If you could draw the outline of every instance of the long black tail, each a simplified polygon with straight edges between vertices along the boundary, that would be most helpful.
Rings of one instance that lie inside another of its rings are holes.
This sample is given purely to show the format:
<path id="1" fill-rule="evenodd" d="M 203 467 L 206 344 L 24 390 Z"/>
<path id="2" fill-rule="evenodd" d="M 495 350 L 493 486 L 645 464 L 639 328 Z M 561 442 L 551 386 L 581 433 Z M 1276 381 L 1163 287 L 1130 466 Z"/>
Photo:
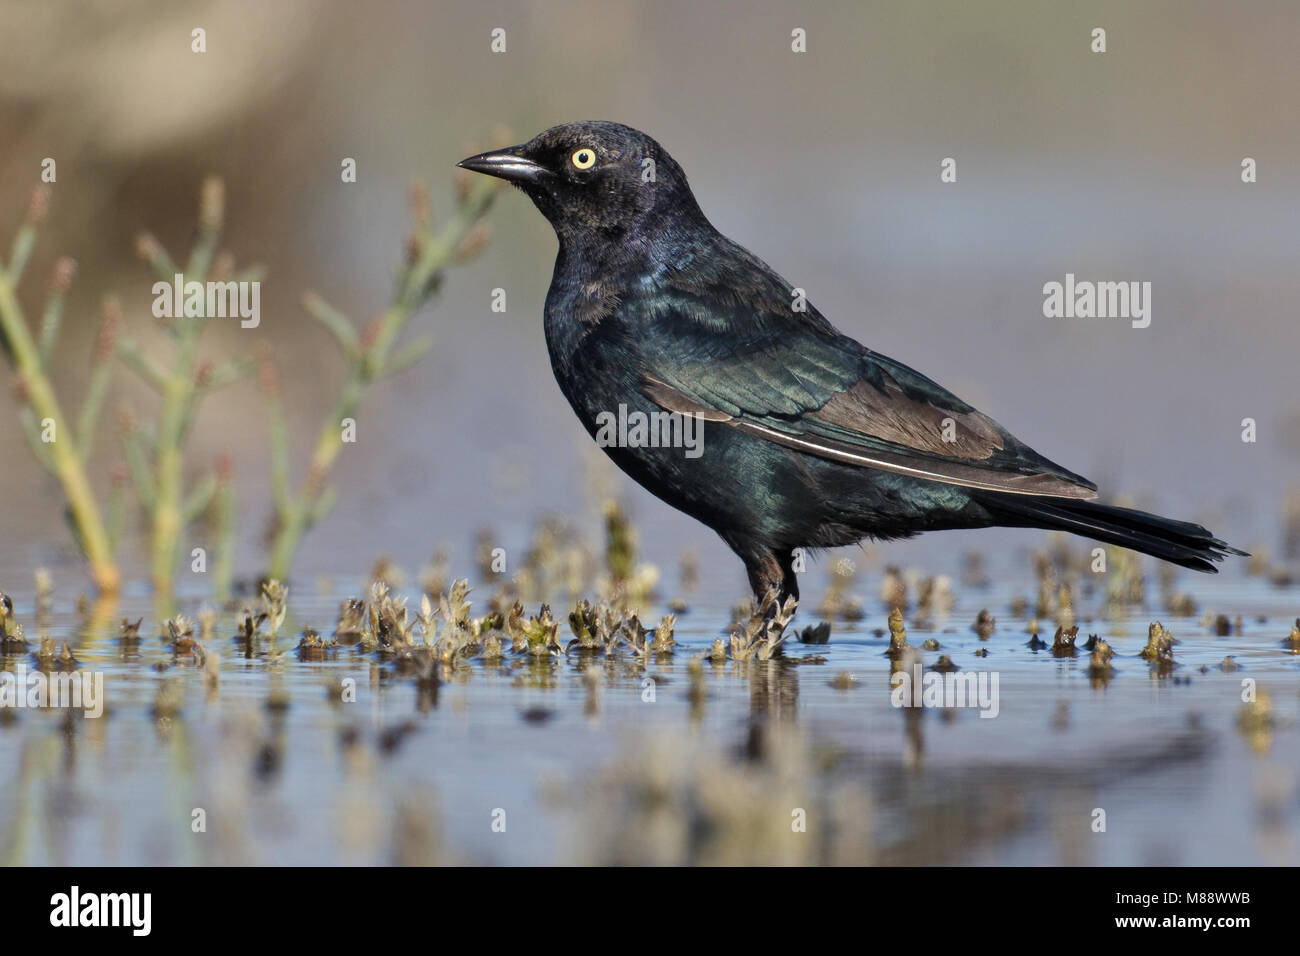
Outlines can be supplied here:
<path id="1" fill-rule="evenodd" d="M 1170 519 L 1137 510 L 1071 499 L 990 493 L 980 493 L 977 499 L 1004 525 L 1065 531 L 1128 548 L 1198 571 L 1217 574 L 1215 563 L 1228 556 L 1247 556 L 1246 552 L 1231 547 L 1197 524 Z"/>

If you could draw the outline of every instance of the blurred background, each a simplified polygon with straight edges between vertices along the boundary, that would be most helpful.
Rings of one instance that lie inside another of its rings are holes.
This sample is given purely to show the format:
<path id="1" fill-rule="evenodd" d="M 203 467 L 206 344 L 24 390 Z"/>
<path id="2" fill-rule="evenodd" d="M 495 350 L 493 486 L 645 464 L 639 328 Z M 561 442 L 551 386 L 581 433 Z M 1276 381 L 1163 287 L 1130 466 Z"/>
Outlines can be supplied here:
<path id="1" fill-rule="evenodd" d="M 1293 368 L 1300 338 L 1296 226 L 1300 202 L 1300 62 L 1294 53 L 1300 9 L 1290 2 L 1003 3 L 553 2 L 193 2 L 11 0 L 0 7 L 0 243 L 17 227 L 45 156 L 59 164 L 50 216 L 21 291 L 33 316 L 59 254 L 80 262 L 55 378 L 78 399 L 103 294 L 119 294 L 131 332 L 151 350 L 159 344 L 148 269 L 133 255 L 134 236 L 149 229 L 179 256 L 189 242 L 201 179 L 215 173 L 227 182 L 226 246 L 240 262 L 265 265 L 260 329 L 217 324 L 204 347 L 216 359 L 270 345 L 283 374 L 298 467 L 345 370 L 333 341 L 297 304 L 309 287 L 362 321 L 385 307 L 409 222 L 408 185 L 422 177 L 432 186 L 435 215 L 450 209 L 454 163 L 503 124 L 521 141 L 554 124 L 588 117 L 621 121 L 651 133 L 681 162 L 713 223 L 774 266 L 844 331 L 938 380 L 1048 456 L 1145 506 L 1205 522 L 1237 546 L 1282 548 L 1281 504 L 1300 462 L 1300 405 Z M 710 532 L 647 495 L 601 460 L 552 381 L 540 321 L 556 243 L 549 227 L 521 194 L 499 197 L 487 254 L 449 274 L 442 296 L 412 324 L 437 338 L 431 358 L 370 394 L 335 477 L 341 502 L 307 540 L 300 570 L 362 573 L 379 554 L 412 566 L 446 543 L 458 568 L 468 567 L 475 531 L 488 526 L 507 548 L 521 549 L 540 513 L 568 515 L 595 531 L 593 484 L 626 500 L 650 559 L 670 565 L 683 548 L 695 549 L 711 583 L 743 593 L 741 567 Z M 8 566 L 22 568 L 68 556 L 59 489 L 22 448 L 8 368 L 0 408 L 0 534 Z M 245 560 L 261 561 L 260 531 L 270 512 L 266 421 L 251 383 L 210 399 L 193 434 L 194 461 L 233 454 Z M 1142 331 L 1121 320 L 1044 319 L 1042 286 L 1070 272 L 1082 279 L 1151 281 L 1153 321 Z M 976 543 L 1020 547 L 1038 539 L 1029 531 L 939 535 L 888 548 L 890 561 L 942 560 Z M 152 416 L 154 396 L 120 374 L 103 428 L 121 405 Z M 115 440 L 100 440 L 92 471 L 104 482 L 119 456 Z M 956 158 L 958 182 L 940 184 L 939 163 Z M 1258 161 L 1258 183 L 1241 183 L 1242 158 Z M 358 182 L 340 182 L 342 158 L 357 159 Z M 1107 53 L 1090 52 L 1090 31 L 1106 28 Z M 1258 443 L 1242 443 L 1242 418 L 1258 421 Z M 790 52 L 793 28 L 807 30 L 807 53 Z M 206 30 L 207 53 L 190 52 L 192 28 Z M 490 311 L 495 287 L 507 289 L 508 312 Z M 506 30 L 506 53 L 490 52 L 495 27 Z"/>

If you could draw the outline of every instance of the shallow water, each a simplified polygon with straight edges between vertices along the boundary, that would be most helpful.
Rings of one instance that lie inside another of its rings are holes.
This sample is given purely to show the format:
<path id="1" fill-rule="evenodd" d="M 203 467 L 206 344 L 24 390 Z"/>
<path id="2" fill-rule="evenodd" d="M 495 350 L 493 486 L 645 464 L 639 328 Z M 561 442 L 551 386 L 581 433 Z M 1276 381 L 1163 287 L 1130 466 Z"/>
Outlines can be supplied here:
<path id="1" fill-rule="evenodd" d="M 766 862 L 1186 864 L 1292 864 L 1300 862 L 1300 658 L 1282 646 L 1296 613 L 1296 594 L 1254 579 L 1182 577 L 1203 607 L 1242 621 L 1241 632 L 1219 638 L 1202 618 L 1130 609 L 1126 620 L 1088 620 L 1101 595 L 1080 599 L 1079 641 L 1098 633 L 1115 648 L 1114 675 L 1102 686 L 1090 681 L 1086 650 L 1067 660 L 1026 647 L 1025 623 L 1008 609 L 1033 578 L 1010 575 L 989 589 L 956 587 L 956 608 L 930 631 L 907 627 L 913 646 L 932 636 L 943 646 L 922 655 L 927 667 L 945 653 L 961 668 L 998 674 L 998 715 L 981 719 L 978 709 L 900 709 L 891 704 L 886 618 L 876 577 L 859 582 L 869 613 L 859 622 L 836 621 L 828 646 L 786 643 L 788 659 L 825 658 L 824 662 L 704 664 L 705 699 L 692 698 L 687 664 L 725 631 L 730 602 L 697 598 L 677 622 L 677 654 L 639 669 L 629 661 L 570 657 L 460 668 L 432 701 L 370 654 L 345 646 L 332 661 L 301 662 L 293 650 L 304 625 L 331 634 L 340 599 L 363 591 L 335 584 L 330 595 L 295 592 L 276 648 L 283 656 L 241 659 L 231 613 L 219 617 L 220 687 L 209 693 L 199 667 L 178 662 L 157 635 L 144 597 L 126 597 L 107 623 L 86 626 L 59 591 L 47 633 L 72 644 L 82 671 L 103 672 L 108 712 L 97 720 L 51 710 L 0 712 L 0 852 L 9 864 Z M 1156 618 L 1178 638 L 1173 672 L 1159 677 L 1137 654 Z M 1238 727 L 1247 677 L 1272 698 L 1272 729 L 1254 736 Z M 147 619 L 137 651 L 128 653 L 116 637 L 116 619 Z M 999 628 L 984 642 L 969 627 L 981 607 L 993 611 Z M 159 719 L 153 709 L 163 686 L 181 694 L 177 715 Z M 37 631 L 31 593 L 12 593 L 30 639 Z M 595 661 L 603 684 L 594 702 L 581 671 Z M 356 679 L 356 703 L 337 702 L 344 678 Z M 818 588 L 794 625 L 815 623 Z M 206 833 L 191 828 L 196 807 L 206 812 Z M 796 811 L 806 813 L 806 832 L 791 831 Z M 1105 832 L 1093 832 L 1097 808 L 1105 811 Z M 1219 668 L 1230 654 L 1240 669 Z"/>

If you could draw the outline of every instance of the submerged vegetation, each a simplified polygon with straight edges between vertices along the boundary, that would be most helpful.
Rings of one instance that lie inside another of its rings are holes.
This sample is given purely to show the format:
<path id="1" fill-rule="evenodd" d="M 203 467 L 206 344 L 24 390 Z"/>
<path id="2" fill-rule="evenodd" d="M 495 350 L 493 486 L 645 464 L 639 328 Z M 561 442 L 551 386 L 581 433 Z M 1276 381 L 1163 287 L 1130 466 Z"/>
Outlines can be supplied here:
<path id="1" fill-rule="evenodd" d="M 1150 622 L 1144 647 L 1130 625 L 1079 641 L 1081 624 L 1057 625 L 1051 638 L 1025 646 L 1021 627 L 991 625 L 994 610 L 1059 620 L 1065 588 L 1076 619 L 1093 625 L 1086 608 L 1110 603 L 1111 591 L 1039 561 L 1035 574 L 1052 577 L 1043 608 L 1024 598 L 974 594 L 958 619 L 937 623 L 957 606 L 923 596 L 953 593 L 928 575 L 898 572 L 890 596 L 913 596 L 910 613 L 893 601 L 859 625 L 822 621 L 795 633 L 793 601 L 745 601 L 726 613 L 691 610 L 680 593 L 637 603 L 621 581 L 662 577 L 640 557 L 627 515 L 610 506 L 603 543 L 592 546 L 550 522 L 535 534 L 526 561 L 509 579 L 481 566 L 476 590 L 437 554 L 406 592 L 401 568 L 377 561 L 366 588 L 345 596 L 314 595 L 271 578 L 217 609 L 195 603 L 153 624 L 137 618 L 95 624 L 82 606 L 83 637 L 64 640 L 52 580 L 41 572 L 29 605 L 0 596 L 4 663 L 56 676 L 114 666 L 108 721 L 138 714 L 177 776 L 154 799 L 204 806 L 221 825 L 222 840 L 173 844 L 188 862 L 247 862 L 265 859 L 250 825 L 279 785 L 308 780 L 312 799 L 336 807 L 340 859 L 404 863 L 491 862 L 494 843 L 478 843 L 447 795 L 518 814 L 520 794 L 538 787 L 538 810 L 576 820 L 563 859 L 589 863 L 736 864 L 960 862 L 976 847 L 1035 827 L 1016 796 L 1040 791 L 1053 801 L 1053 819 L 1087 828 L 1088 812 L 1067 809 L 1097 779 L 1204 761 L 1204 730 L 1092 740 L 1087 702 L 1112 708 L 1142 692 L 1128 675 L 1150 673 L 1172 691 L 1190 678 L 1171 678 L 1174 640 L 1163 624 Z M 1253 621 L 1254 644 L 1215 667 L 1184 668 L 1220 691 L 1219 720 L 1263 761 L 1292 728 L 1275 687 L 1238 699 L 1237 669 L 1258 672 L 1265 643 L 1280 663 L 1292 660 L 1274 625 Z M 1003 695 L 1020 716 L 1000 726 L 928 701 L 897 712 L 892 677 L 960 682 L 990 669 L 1004 672 Z M 1019 767 L 1011 791 L 999 774 L 949 777 L 963 760 L 985 765 L 986 755 L 926 740 L 961 729 L 963 745 L 1005 744 L 1010 737 L 1054 734 L 1051 765 Z M 25 764 L 13 813 L 0 819 L 0 850 L 11 863 L 33 859 L 20 835 L 49 823 L 57 803 L 35 799 L 60 773 L 49 760 Z M 522 762 L 510 794 L 459 786 L 458 777 L 505 759 Z M 622 729 L 617 751 L 595 765 L 575 758 L 585 738 L 576 727 Z M 523 758 L 510 747 L 541 751 L 565 772 L 524 781 Z M 66 718 L 52 740 L 103 739 L 100 722 Z M 565 599 L 563 569 L 571 563 L 590 569 L 587 594 Z M 0 734 L 16 723 L 37 735 L 46 722 L 0 708 Z M 845 607 L 860 600 L 843 574 L 831 578 Z M 1201 618 L 1209 641 L 1221 639 L 1219 613 Z M 437 797 L 427 780 L 405 782 L 412 765 L 437 777 Z M 1010 679 L 1051 671 L 1032 691 Z M 531 590 L 544 580 L 553 590 L 553 605 Z M 318 743 L 337 739 L 338 760 L 324 752 Z"/>

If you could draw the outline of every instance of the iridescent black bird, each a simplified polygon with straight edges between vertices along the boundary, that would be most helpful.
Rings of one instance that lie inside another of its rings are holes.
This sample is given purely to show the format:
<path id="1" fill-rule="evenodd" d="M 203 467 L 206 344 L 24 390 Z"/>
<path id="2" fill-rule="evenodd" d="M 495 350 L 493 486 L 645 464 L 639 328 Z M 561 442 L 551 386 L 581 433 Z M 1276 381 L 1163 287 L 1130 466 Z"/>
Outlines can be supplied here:
<path id="1" fill-rule="evenodd" d="M 1094 502 L 1097 486 L 1036 453 L 986 416 L 924 376 L 840 333 L 765 263 L 714 229 L 699 207 L 680 166 L 653 139 L 631 128 L 610 122 L 581 122 L 551 128 L 523 145 L 469 157 L 458 165 L 509 181 L 527 194 L 555 229 L 560 245 L 545 309 L 545 332 L 554 373 L 566 398 L 594 438 L 600 430 L 601 414 L 671 412 L 703 416 L 703 454 L 690 458 L 681 447 L 606 447 L 621 469 L 659 497 L 714 529 L 742 559 L 757 597 L 772 587 L 797 596 L 792 550 L 847 545 L 865 538 L 896 539 L 931 530 L 1007 526 L 1059 529 L 1140 551 L 1191 569 L 1214 572 L 1213 562 L 1238 552 L 1197 525 Z"/>

